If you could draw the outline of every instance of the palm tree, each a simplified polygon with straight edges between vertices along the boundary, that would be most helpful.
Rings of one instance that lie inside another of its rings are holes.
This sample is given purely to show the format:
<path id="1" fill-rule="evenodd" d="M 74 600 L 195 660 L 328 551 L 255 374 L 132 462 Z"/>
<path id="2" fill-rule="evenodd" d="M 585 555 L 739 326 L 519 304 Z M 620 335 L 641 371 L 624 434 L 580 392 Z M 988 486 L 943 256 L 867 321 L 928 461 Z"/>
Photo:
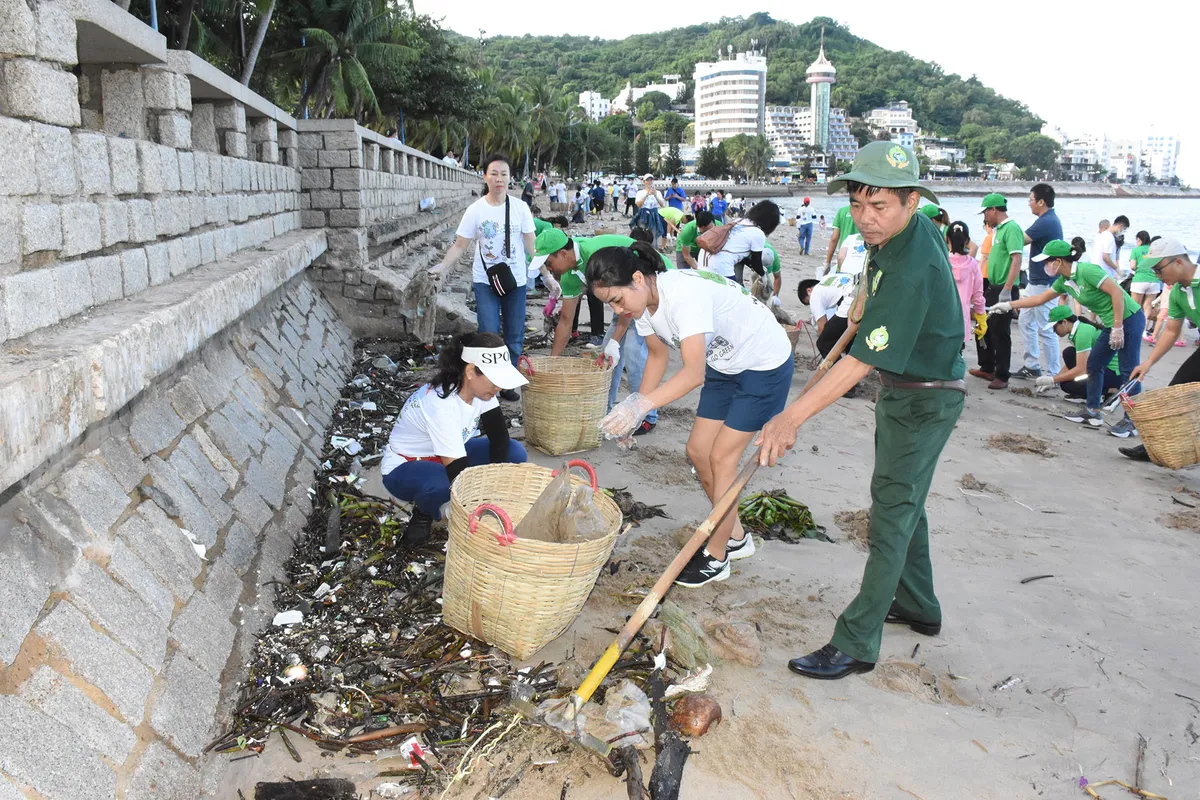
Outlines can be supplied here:
<path id="1" fill-rule="evenodd" d="M 313 106 L 313 116 L 327 118 L 336 115 L 359 119 L 368 113 L 378 115 L 379 107 L 369 76 L 374 71 L 400 68 L 403 59 L 414 54 L 411 48 L 391 41 L 397 20 L 396 12 L 383 0 L 301 0 L 292 10 L 300 22 L 305 46 L 277 54 L 280 60 L 297 63 L 306 85 L 294 113 L 299 117 L 306 106 Z"/>
<path id="2" fill-rule="evenodd" d="M 748 174 L 753 177 L 761 177 L 769 171 L 774 154 L 774 150 L 765 136 L 759 136 L 749 137 L 742 157 L 743 167 Z"/>
<path id="3" fill-rule="evenodd" d="M 749 147 L 750 137 L 744 134 L 739 134 L 723 141 L 730 165 L 736 172 L 748 172 L 746 161 Z"/>

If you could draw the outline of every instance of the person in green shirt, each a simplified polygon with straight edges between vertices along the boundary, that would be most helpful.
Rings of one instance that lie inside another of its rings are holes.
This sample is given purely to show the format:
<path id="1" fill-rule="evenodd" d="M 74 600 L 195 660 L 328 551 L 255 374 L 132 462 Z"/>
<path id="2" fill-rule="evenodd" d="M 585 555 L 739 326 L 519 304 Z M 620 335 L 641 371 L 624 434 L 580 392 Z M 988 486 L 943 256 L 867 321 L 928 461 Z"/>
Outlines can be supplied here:
<path id="1" fill-rule="evenodd" d="M 676 266 L 681 269 L 686 268 L 698 269 L 696 259 L 701 249 L 695 244 L 698 236 L 710 230 L 714 224 L 714 219 L 711 212 L 702 209 L 697 211 L 693 220 L 683 225 L 676 240 Z"/>
<path id="2" fill-rule="evenodd" d="M 1040 375 L 1036 380 L 1036 390 L 1039 394 L 1057 385 L 1062 389 L 1068 402 L 1084 403 L 1086 396 L 1087 357 L 1100 334 L 1097 328 L 1075 316 L 1068 305 L 1057 305 L 1049 311 L 1049 320 L 1056 335 L 1069 340 L 1071 346 L 1062 351 L 1063 367 L 1057 375 Z M 1118 357 L 1114 354 L 1102 373 L 1103 393 L 1107 395 L 1121 388 Z"/>
<path id="3" fill-rule="evenodd" d="M 910 150 L 890 142 L 873 142 L 858 151 L 852 171 L 830 182 L 828 191 L 848 190 L 855 227 L 869 247 L 867 266 L 849 317 L 859 330 L 850 349 L 812 389 L 767 423 L 759 437 L 761 465 L 772 465 L 795 445 L 799 427 L 845 394 L 875 368 L 883 385 L 875 409 L 875 464 L 871 482 L 870 549 L 859 593 L 838 618 L 830 644 L 788 663 L 789 669 L 807 677 L 834 679 L 875 668 L 885 621 L 898 622 L 930 636 L 940 632 L 942 612 L 934 590 L 925 504 L 938 460 L 962 411 L 965 397 L 964 318 L 943 238 L 934 224 L 917 210 L 922 196 L 936 203 L 936 195 L 919 183 L 917 158 Z"/>
<path id="4" fill-rule="evenodd" d="M 1154 348 L 1145 360 L 1131 371 L 1131 379 L 1143 380 L 1157 362 L 1170 351 L 1175 341 L 1181 336 L 1185 319 L 1200 327 L 1200 298 L 1200 280 L 1197 275 L 1197 265 L 1193 263 L 1187 249 L 1174 237 L 1163 237 L 1152 242 L 1146 255 L 1139 264 L 1139 268 L 1144 267 L 1151 270 L 1155 276 L 1170 288 L 1167 303 L 1166 335 L 1160 335 Z M 1196 349 L 1177 370 L 1168 385 L 1200 382 L 1200 349 Z M 1122 454 L 1135 460 L 1150 461 L 1150 456 L 1143 444 L 1133 447 L 1118 449 Z"/>
<path id="5" fill-rule="evenodd" d="M 944 237 L 950 224 L 950 220 L 946 211 L 934 204 L 927 204 L 921 207 L 920 212 L 932 220 Z"/>
<path id="6" fill-rule="evenodd" d="M 985 302 L 994 307 L 1003 300 L 1016 300 L 1020 293 L 1016 285 L 1020 272 L 1024 246 L 1024 232 L 1018 223 L 1007 216 L 1007 201 L 1001 194 L 993 193 L 983 197 L 981 212 L 985 223 L 993 228 L 992 243 L 986 262 Z M 988 362 L 994 363 L 993 377 L 987 388 L 991 390 L 1002 390 L 1007 388 L 1010 375 L 1011 349 L 1011 314 L 1006 313 L 989 322 L 986 335 L 987 345 L 995 357 Z"/>
<path id="7" fill-rule="evenodd" d="M 1082 252 L 1064 240 L 1058 239 L 1047 243 L 1037 260 L 1044 263 L 1047 276 L 1058 276 L 1047 291 L 1011 302 L 1001 301 L 990 308 L 989 313 L 1009 314 L 1013 310 L 1044 305 L 1068 294 L 1095 315 L 1103 326 L 1089 356 L 1088 367 L 1086 409 L 1064 415 L 1067 420 L 1098 428 L 1104 423 L 1100 411 L 1102 403 L 1103 369 L 1114 352 L 1118 353 L 1122 384 L 1128 381 L 1140 358 L 1141 335 L 1145 328 L 1145 315 L 1133 300 L 1100 266 L 1079 261 Z M 1134 432 L 1133 424 L 1126 417 L 1110 428 L 1110 434 L 1125 439 Z M 1140 389 L 1135 384 L 1129 394 L 1136 394 Z"/>
<path id="8" fill-rule="evenodd" d="M 684 217 L 684 213 L 681 209 L 677 209 L 669 206 L 659 209 L 659 214 L 667 224 L 667 236 L 677 236 Z"/>
<path id="9" fill-rule="evenodd" d="M 832 259 L 838 251 L 839 243 L 851 235 L 859 233 L 849 205 L 841 208 L 835 213 L 832 224 L 832 231 L 826 254 L 824 268 L 816 277 L 821 278 L 830 271 Z"/>
<path id="10" fill-rule="evenodd" d="M 1151 342 L 1154 325 L 1153 302 L 1162 291 L 1163 286 L 1150 269 L 1140 266 L 1152 242 L 1148 231 L 1139 231 L 1135 236 L 1136 245 L 1131 251 L 1129 260 L 1132 271 L 1130 290 L 1131 296 L 1142 308 L 1147 320 L 1147 328 L 1143 335 L 1144 340 Z"/>

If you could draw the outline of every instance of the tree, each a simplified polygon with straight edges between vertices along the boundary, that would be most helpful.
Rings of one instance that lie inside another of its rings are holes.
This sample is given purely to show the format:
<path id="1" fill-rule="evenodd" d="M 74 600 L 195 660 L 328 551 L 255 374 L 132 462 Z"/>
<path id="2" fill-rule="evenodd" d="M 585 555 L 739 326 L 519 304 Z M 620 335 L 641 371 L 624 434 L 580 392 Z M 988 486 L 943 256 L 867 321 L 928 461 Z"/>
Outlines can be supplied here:
<path id="1" fill-rule="evenodd" d="M 645 174 L 650 172 L 650 141 L 648 135 L 642 134 L 637 137 L 635 145 L 634 166 L 636 172 L 640 175 Z"/>
<path id="2" fill-rule="evenodd" d="M 651 91 L 643 95 L 639 102 L 639 107 L 643 104 L 650 103 L 657 112 L 667 111 L 671 104 L 671 98 L 663 92 L 655 91 Z"/>
<path id="3" fill-rule="evenodd" d="M 1013 140 L 1011 144 L 1012 159 L 1018 166 L 1031 168 L 1035 170 L 1046 171 L 1052 170 L 1058 158 L 1060 147 L 1058 142 L 1039 133 L 1030 133 Z"/>
<path id="4" fill-rule="evenodd" d="M 643 100 L 637 106 L 635 112 L 637 119 L 644 122 L 648 122 L 655 119 L 658 116 L 659 112 L 651 102 Z"/>
<path id="5" fill-rule="evenodd" d="M 679 142 L 676 140 L 670 143 L 667 156 L 664 162 L 664 172 L 668 175 L 677 176 L 682 172 L 683 164 L 680 152 Z"/>
<path id="6" fill-rule="evenodd" d="M 248 86 L 252 75 L 272 17 L 276 6 L 276 0 L 269 0 L 266 9 L 260 15 L 256 29 L 256 33 L 241 76 L 241 83 Z M 184 42 L 188 35 L 186 27 L 183 34 Z M 187 20 L 190 24 L 190 14 Z"/>
<path id="7" fill-rule="evenodd" d="M 862 147 L 874 140 L 874 138 L 869 127 L 862 120 L 857 120 L 849 126 L 850 133 L 855 137 L 858 147 Z"/>
<path id="8" fill-rule="evenodd" d="M 712 156 L 712 161 L 713 177 L 724 177 L 731 174 L 731 166 L 729 157 L 723 141 L 716 146 Z"/>

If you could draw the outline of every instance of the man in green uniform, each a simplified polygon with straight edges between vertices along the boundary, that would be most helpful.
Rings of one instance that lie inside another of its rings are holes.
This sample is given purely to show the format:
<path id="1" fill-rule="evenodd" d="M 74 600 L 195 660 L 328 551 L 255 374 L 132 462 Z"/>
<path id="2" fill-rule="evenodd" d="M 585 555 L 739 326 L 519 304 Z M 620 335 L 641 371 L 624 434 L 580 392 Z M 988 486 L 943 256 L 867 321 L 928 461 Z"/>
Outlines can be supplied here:
<path id="1" fill-rule="evenodd" d="M 849 206 L 841 208 L 835 213 L 832 224 L 832 232 L 826 254 L 824 269 L 816 277 L 820 278 L 830 271 L 832 260 L 838 251 L 840 242 L 845 242 L 849 236 L 859 232 Z"/>
<path id="2" fill-rule="evenodd" d="M 1197 265 L 1191 262 L 1187 249 L 1174 237 L 1163 237 L 1152 242 L 1146 255 L 1139 265 L 1152 270 L 1158 280 L 1171 287 L 1169 292 L 1166 328 L 1149 356 L 1131 371 L 1131 378 L 1141 380 L 1160 359 L 1169 352 L 1181 334 L 1185 319 L 1200 327 L 1200 310 L 1197 306 L 1200 301 L 1200 280 L 1197 276 Z M 1200 382 L 1200 349 L 1196 349 L 1177 370 L 1169 385 Z M 1119 448 L 1120 453 L 1135 460 L 1149 461 L 1150 457 L 1143 445 Z"/>
<path id="3" fill-rule="evenodd" d="M 871 483 L 870 550 L 859 594 L 839 617 L 830 644 L 788 663 L 790 670 L 809 677 L 833 679 L 875 668 L 885 621 L 899 622 L 929 636 L 940 632 L 942 614 L 933 585 L 925 504 L 937 461 L 963 408 L 965 395 L 964 321 L 946 250 L 935 225 L 917 210 L 921 195 L 936 203 L 936 197 L 919 183 L 917 160 L 910 150 L 889 142 L 872 142 L 858 152 L 852 171 L 829 183 L 829 193 L 847 188 L 854 222 L 869 248 L 867 267 L 850 317 L 861 329 L 849 351 L 812 389 L 769 422 L 759 436 L 761 464 L 772 464 L 795 445 L 798 427 L 844 394 L 876 367 L 883 385 L 876 407 L 875 465 Z"/>
<path id="4" fill-rule="evenodd" d="M 694 219 L 683 225 L 676 240 L 676 266 L 681 269 L 687 268 L 698 269 L 696 258 L 699 254 L 699 247 L 695 244 L 698 236 L 710 230 L 715 223 L 711 212 L 703 209 L 697 212 Z"/>

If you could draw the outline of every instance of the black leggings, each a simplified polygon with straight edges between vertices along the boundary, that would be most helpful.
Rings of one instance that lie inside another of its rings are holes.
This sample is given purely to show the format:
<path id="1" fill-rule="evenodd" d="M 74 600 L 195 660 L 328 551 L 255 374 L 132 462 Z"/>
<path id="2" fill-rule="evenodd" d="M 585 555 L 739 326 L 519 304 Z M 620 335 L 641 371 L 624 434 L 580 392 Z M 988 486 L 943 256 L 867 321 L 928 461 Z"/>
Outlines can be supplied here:
<path id="1" fill-rule="evenodd" d="M 1171 380 L 1169 385 L 1175 385 L 1185 383 L 1200 382 L 1200 348 L 1196 348 L 1190 357 L 1184 361 Z"/>

